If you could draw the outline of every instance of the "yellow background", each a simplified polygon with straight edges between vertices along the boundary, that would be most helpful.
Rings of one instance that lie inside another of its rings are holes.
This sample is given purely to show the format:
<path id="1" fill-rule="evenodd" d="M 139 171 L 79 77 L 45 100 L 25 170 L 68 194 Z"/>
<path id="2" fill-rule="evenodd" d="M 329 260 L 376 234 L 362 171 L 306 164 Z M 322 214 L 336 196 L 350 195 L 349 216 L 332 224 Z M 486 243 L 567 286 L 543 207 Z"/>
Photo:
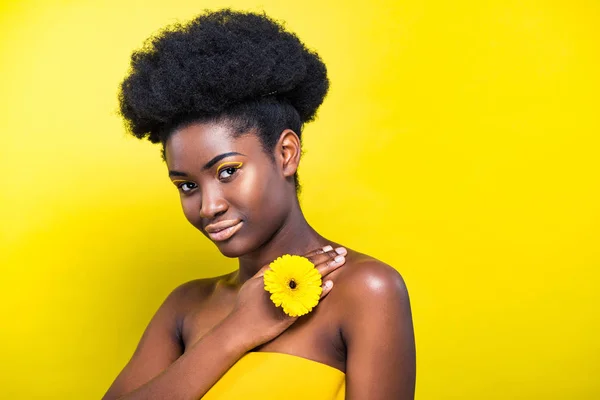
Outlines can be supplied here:
<path id="1" fill-rule="evenodd" d="M 184 281 L 232 270 L 236 262 L 226 259 L 183 219 L 176 191 L 168 181 L 158 147 L 126 137 L 117 113 L 116 89 L 127 68 L 130 52 L 163 25 L 187 19 L 204 9 L 226 6 L 264 11 L 281 20 L 325 60 L 333 85 L 316 121 L 306 127 L 301 179 L 304 186 L 302 201 L 307 218 L 324 235 L 390 263 L 403 274 L 411 294 L 417 342 L 417 399 L 600 399 L 599 281 L 600 253 L 600 2 L 588 1 L 307 1 L 41 1 L 5 1 L 0 8 L 0 204 L 0 311 L 1 331 L 0 398 L 93 399 L 101 396 L 128 359 L 149 319 L 170 290 Z"/>

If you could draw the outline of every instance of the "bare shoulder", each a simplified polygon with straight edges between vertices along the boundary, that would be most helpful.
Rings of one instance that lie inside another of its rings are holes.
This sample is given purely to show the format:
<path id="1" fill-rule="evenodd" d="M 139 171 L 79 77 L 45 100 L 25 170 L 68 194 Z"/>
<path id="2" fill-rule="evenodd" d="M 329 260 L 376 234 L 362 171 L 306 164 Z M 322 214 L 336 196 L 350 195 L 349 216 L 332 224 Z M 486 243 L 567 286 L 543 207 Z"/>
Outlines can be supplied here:
<path id="1" fill-rule="evenodd" d="M 349 251 L 346 263 L 339 271 L 338 276 L 334 278 L 335 291 L 346 300 L 350 301 L 355 300 L 363 302 L 370 301 L 376 303 L 388 300 L 402 300 L 408 298 L 408 292 L 403 278 L 397 269 L 383 262 L 365 254 L 360 253 L 353 251 Z"/>
<path id="2" fill-rule="evenodd" d="M 212 293 L 219 278 L 207 278 L 203 279 L 197 279 L 186 282 L 173 289 L 169 296 L 178 301 L 198 300 L 207 297 Z"/>
<path id="3" fill-rule="evenodd" d="M 182 284 L 173 289 L 165 301 L 164 305 L 177 311 L 178 316 L 185 315 L 191 309 L 203 304 L 213 293 L 218 283 L 228 276 L 226 275 L 222 276 L 192 280 Z"/>
<path id="4" fill-rule="evenodd" d="M 334 285 L 330 294 L 335 313 L 339 316 L 338 325 L 348 352 L 366 345 L 372 351 L 372 343 L 378 340 L 390 347 L 392 342 L 396 344 L 402 343 L 410 345 L 413 341 L 412 315 L 408 292 L 405 282 L 398 270 L 387 264 L 370 256 L 349 250 L 346 264 L 336 271 L 338 275 L 332 278 Z M 377 334 L 377 340 L 372 335 Z"/>

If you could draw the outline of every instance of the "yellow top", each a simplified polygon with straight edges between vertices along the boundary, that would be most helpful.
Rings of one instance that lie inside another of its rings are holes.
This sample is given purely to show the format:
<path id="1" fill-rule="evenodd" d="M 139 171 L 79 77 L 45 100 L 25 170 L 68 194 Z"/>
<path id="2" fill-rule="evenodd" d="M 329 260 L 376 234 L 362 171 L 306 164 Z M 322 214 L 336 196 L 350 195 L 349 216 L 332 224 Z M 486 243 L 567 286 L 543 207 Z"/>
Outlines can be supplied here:
<path id="1" fill-rule="evenodd" d="M 203 396 L 201 400 L 235 400 L 239 399 L 250 400 L 258 399 L 263 400 L 307 400 L 343 400 L 345 396 L 345 374 L 336 368 L 314 361 L 300 357 L 286 354 L 269 352 L 250 352 L 245 355 L 223 375 L 221 379 Z"/>

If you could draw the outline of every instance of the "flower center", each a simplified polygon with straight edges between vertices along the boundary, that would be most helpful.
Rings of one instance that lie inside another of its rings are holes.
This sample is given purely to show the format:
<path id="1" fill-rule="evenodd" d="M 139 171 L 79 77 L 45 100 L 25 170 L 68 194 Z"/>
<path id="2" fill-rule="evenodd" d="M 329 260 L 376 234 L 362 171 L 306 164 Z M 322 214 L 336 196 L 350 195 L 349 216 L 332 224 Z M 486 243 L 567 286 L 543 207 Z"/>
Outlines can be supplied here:
<path id="1" fill-rule="evenodd" d="M 292 289 L 295 289 L 297 286 L 296 282 L 292 279 L 289 283 L 289 287 Z"/>

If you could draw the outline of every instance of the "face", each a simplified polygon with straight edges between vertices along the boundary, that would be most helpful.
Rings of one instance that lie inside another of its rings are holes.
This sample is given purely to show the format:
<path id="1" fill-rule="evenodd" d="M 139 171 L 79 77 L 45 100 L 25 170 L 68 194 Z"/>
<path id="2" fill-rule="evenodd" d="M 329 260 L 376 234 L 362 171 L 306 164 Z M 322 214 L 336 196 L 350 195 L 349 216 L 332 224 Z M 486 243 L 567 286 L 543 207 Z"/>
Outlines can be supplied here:
<path id="1" fill-rule="evenodd" d="M 284 154 L 274 151 L 275 161 L 264 150 L 258 138 L 253 132 L 234 139 L 229 126 L 217 123 L 192 123 L 174 131 L 165 144 L 165 153 L 170 178 L 179 192 L 184 213 L 189 222 L 216 244 L 223 255 L 230 257 L 237 257 L 250 253 L 269 241 L 283 224 L 292 207 L 295 195 L 293 180 L 290 186 L 289 171 Z"/>

